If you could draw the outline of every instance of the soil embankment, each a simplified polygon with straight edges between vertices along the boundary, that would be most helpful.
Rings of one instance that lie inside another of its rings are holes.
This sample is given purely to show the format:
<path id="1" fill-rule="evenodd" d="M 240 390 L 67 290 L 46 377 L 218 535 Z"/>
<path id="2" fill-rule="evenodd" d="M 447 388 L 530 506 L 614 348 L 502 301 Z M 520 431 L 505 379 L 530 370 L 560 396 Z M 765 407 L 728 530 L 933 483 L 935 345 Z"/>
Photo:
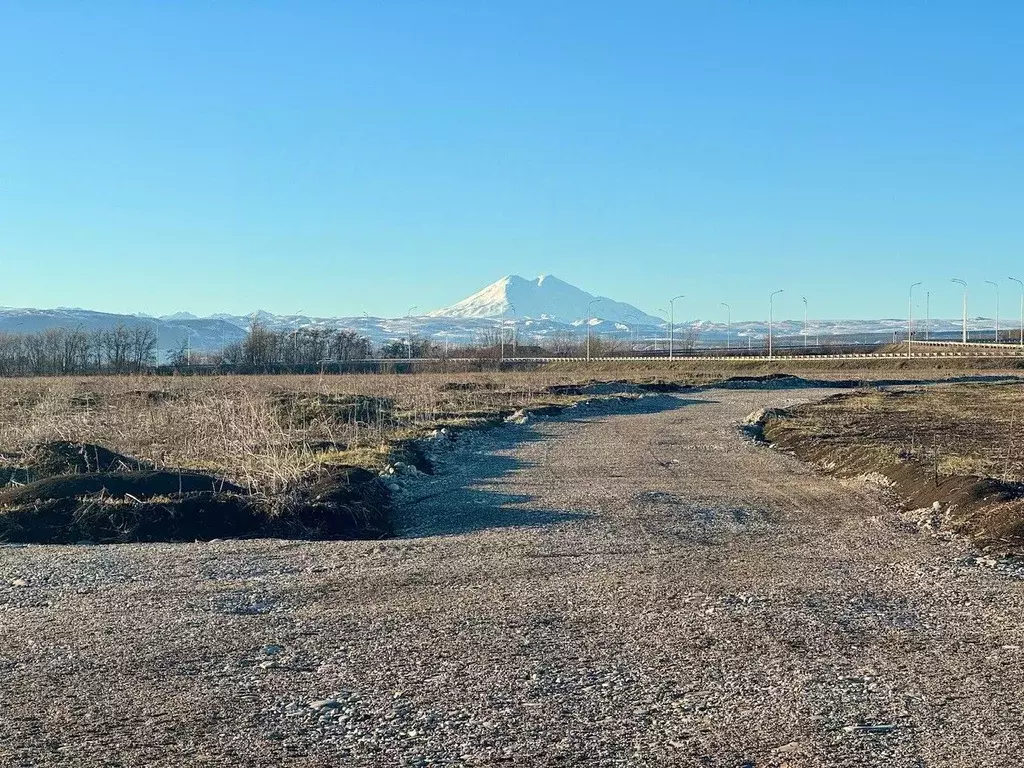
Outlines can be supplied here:
<path id="1" fill-rule="evenodd" d="M 788 409 L 766 411 L 755 419 L 754 427 L 765 441 L 835 475 L 846 477 L 869 476 L 891 487 L 905 510 L 920 510 L 919 522 L 931 528 L 942 528 L 969 536 L 982 547 L 1018 551 L 1024 549 L 1024 484 L 1020 477 L 1021 458 L 1012 433 L 1015 416 L 1009 404 L 1021 392 L 1019 384 L 992 387 L 965 386 L 905 391 L 861 391 L 838 394 L 819 402 Z"/>
<path id="2" fill-rule="evenodd" d="M 295 485 L 275 499 L 257 495 L 215 476 L 199 472 L 158 470 L 149 464 L 96 445 L 55 442 L 34 446 L 20 456 L 8 456 L 5 471 L 10 487 L 0 491 L 0 541 L 19 543 L 46 543 L 178 541 L 262 537 L 295 538 L 380 538 L 389 534 L 388 493 L 374 473 L 356 467 L 337 467 Z"/>

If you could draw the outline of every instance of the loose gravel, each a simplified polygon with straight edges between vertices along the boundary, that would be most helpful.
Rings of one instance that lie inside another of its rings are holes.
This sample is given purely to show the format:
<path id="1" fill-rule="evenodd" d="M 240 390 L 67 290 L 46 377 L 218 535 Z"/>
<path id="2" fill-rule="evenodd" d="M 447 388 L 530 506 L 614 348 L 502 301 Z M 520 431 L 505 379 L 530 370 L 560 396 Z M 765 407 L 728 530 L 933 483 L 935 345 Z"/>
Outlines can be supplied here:
<path id="1" fill-rule="evenodd" d="M 660 395 L 580 406 L 552 419 L 531 418 L 478 434 L 438 435 L 431 448 L 438 457 L 438 474 L 403 478 L 394 540 L 372 542 L 218 541 L 188 545 L 0 546 L 0 764 L 18 766 L 909 766 L 1008 766 L 1023 761 L 1024 585 L 1020 569 L 983 564 L 961 539 L 928 535 L 895 509 L 877 482 L 839 482 L 746 438 L 737 425 L 752 411 L 820 398 L 829 391 L 708 390 L 684 396 Z"/>

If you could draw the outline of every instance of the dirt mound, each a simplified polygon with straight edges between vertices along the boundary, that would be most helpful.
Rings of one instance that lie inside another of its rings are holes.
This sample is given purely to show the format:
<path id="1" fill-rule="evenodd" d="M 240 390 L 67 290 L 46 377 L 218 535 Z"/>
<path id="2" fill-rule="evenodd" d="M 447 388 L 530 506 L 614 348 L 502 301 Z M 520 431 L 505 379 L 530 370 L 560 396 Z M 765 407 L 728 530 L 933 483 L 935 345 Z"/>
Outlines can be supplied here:
<path id="1" fill-rule="evenodd" d="M 373 473 L 359 468 L 339 467 L 305 478 L 276 498 L 251 495 L 242 488 L 210 474 L 157 470 L 142 462 L 93 445 L 51 443 L 34 447 L 23 455 L 27 464 L 13 471 L 36 478 L 0 491 L 0 541 L 38 543 L 185 541 L 246 537 L 374 539 L 390 535 L 388 492 Z"/>
<path id="2" fill-rule="evenodd" d="M 0 492 L 0 507 L 27 504 L 39 501 L 100 495 L 117 498 L 131 497 L 137 500 L 144 500 L 159 496 L 177 496 L 206 492 L 217 494 L 243 494 L 243 489 L 212 476 L 199 473 L 181 473 L 147 470 L 135 472 L 98 472 L 83 474 L 69 474 L 50 477 Z"/>
<path id="3" fill-rule="evenodd" d="M 151 468 L 151 464 L 117 453 L 99 445 L 84 443 L 58 442 L 49 442 L 36 445 L 25 452 L 22 463 L 25 468 L 40 476 L 102 472 L 136 471 Z"/>
<path id="4" fill-rule="evenodd" d="M 214 538 L 261 536 L 266 517 L 251 498 L 203 492 L 139 502 L 111 497 L 65 497 L 48 499 L 30 504 L 6 507 L 0 513 L 0 540 L 13 542 L 65 544 L 87 542 L 99 543 L 208 540 Z"/>
<path id="5" fill-rule="evenodd" d="M 932 508 L 944 510 L 950 529 L 973 538 L 979 545 L 1018 551 L 1024 550 L 1024 484 L 971 474 L 940 473 L 938 467 L 873 443 L 870 437 L 853 439 L 802 423 L 798 416 L 817 406 L 840 403 L 858 398 L 858 393 L 836 395 L 817 403 L 788 410 L 774 409 L 760 413 L 750 428 L 758 429 L 762 440 L 840 477 L 882 476 L 891 484 L 905 510 Z M 907 394 L 887 392 L 885 397 L 898 398 Z"/>
<path id="6" fill-rule="evenodd" d="M 309 393 L 287 391 L 276 393 L 273 398 L 281 423 L 287 427 L 300 427 L 319 422 L 368 425 L 392 421 L 396 404 L 391 399 L 364 395 Z"/>
<path id="7" fill-rule="evenodd" d="M 389 495 L 374 473 L 358 467 L 337 467 L 299 489 L 286 512 L 276 516 L 270 522 L 270 528 L 282 537 L 333 539 L 375 539 L 388 537 L 392 534 L 388 515 Z"/>

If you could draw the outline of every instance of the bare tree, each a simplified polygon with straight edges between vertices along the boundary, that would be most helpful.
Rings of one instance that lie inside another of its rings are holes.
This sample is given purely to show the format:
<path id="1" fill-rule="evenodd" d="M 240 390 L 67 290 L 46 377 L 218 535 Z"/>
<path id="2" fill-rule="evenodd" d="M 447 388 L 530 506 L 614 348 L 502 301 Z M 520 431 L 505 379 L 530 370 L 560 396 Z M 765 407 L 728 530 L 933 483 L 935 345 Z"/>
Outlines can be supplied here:
<path id="1" fill-rule="evenodd" d="M 146 367 L 155 362 L 155 353 L 157 338 L 153 328 L 147 325 L 137 325 L 131 327 L 129 335 L 129 343 L 128 360 L 130 369 L 135 372 L 140 372 Z"/>
<path id="2" fill-rule="evenodd" d="M 686 327 L 686 330 L 681 339 L 681 346 L 684 351 L 693 351 L 697 346 L 701 335 L 702 329 L 699 324 L 693 323 Z"/>

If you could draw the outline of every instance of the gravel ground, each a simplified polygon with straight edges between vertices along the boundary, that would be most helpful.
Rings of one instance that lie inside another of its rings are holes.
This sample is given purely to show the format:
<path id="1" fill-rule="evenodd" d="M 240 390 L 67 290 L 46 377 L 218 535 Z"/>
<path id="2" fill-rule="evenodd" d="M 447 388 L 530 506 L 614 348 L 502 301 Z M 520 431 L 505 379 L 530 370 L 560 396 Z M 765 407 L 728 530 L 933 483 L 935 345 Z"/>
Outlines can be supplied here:
<path id="1" fill-rule="evenodd" d="M 204 544 L 0 548 L 0 765 L 435 766 L 1008 766 L 1024 762 L 1023 580 L 1011 568 L 980 566 L 963 542 L 924 535 L 893 511 L 878 488 L 866 482 L 844 483 L 814 473 L 794 459 L 746 441 L 736 426 L 752 410 L 819 398 L 828 391 L 707 391 L 687 397 L 664 396 L 572 409 L 565 415 L 438 443 L 440 474 L 412 482 L 402 494 L 401 538 L 384 542 L 223 541 Z"/>

